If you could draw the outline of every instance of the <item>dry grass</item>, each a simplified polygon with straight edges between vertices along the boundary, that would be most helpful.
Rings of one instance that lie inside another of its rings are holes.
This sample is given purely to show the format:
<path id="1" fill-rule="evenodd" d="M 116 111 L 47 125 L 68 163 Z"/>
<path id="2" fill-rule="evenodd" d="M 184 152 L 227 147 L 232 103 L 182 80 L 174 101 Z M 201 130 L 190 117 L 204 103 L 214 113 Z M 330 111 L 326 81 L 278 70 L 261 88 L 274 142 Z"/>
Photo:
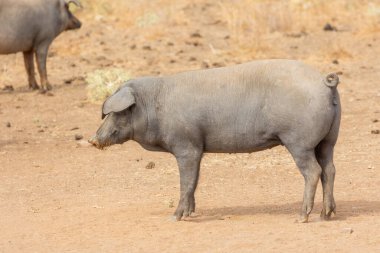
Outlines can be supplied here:
<path id="1" fill-rule="evenodd" d="M 329 1 L 315 0 L 288 0 L 284 1 L 264 0 L 243 0 L 239 1 L 224 1 L 220 2 L 220 19 L 224 21 L 231 35 L 231 37 L 237 49 L 243 52 L 258 55 L 263 51 L 268 50 L 266 40 L 277 33 L 283 34 L 292 33 L 307 33 L 320 32 L 325 24 L 329 22 L 336 25 L 337 29 L 343 31 L 351 31 L 355 33 L 365 33 L 378 32 L 380 29 L 380 2 L 375 0 L 333 0 Z"/>
<path id="2" fill-rule="evenodd" d="M 82 0 L 88 14 L 93 18 L 99 21 L 107 20 L 116 21 L 115 25 L 119 27 L 133 31 L 139 31 L 139 36 L 143 36 L 146 40 L 155 40 L 164 37 L 173 25 L 186 25 L 188 20 L 182 9 L 187 5 L 195 0 L 185 1 L 178 1 L 164 0 L 150 1 L 146 0 L 138 1 L 128 1 L 116 0 L 112 1 L 100 0 Z"/>
<path id="3" fill-rule="evenodd" d="M 380 1 L 376 0 L 286 0 L 282 1 L 274 0 L 241 0 L 237 1 L 225 0 L 214 2 L 207 0 L 180 0 L 176 1 L 166 0 L 151 1 L 147 0 L 134 1 L 128 0 L 116 0 L 112 1 L 102 0 L 82 0 L 88 14 L 97 20 L 110 20 L 115 21 L 113 25 L 120 26 L 146 41 L 156 41 L 172 35 L 171 31 L 177 26 L 187 27 L 192 24 L 192 17 L 184 10 L 190 6 L 205 6 L 212 3 L 218 5 L 218 13 L 207 13 L 218 18 L 226 28 L 229 33 L 234 47 L 227 50 L 224 54 L 229 55 L 248 55 L 256 58 L 265 57 L 265 51 L 276 51 L 275 45 L 268 48 L 268 41 L 276 40 L 278 36 L 291 33 L 310 33 L 320 32 L 328 21 L 342 31 L 349 31 L 362 36 L 380 31 Z M 185 29 L 176 29 L 180 33 Z"/>
<path id="4" fill-rule="evenodd" d="M 224 0 L 216 2 L 220 7 L 219 17 L 225 22 L 232 35 L 240 39 L 249 32 L 253 35 L 270 33 L 271 32 L 287 32 L 291 30 L 301 30 L 312 31 L 317 27 L 319 30 L 321 24 L 327 22 L 336 21 L 344 26 L 348 25 L 355 29 L 362 29 L 368 27 L 378 26 L 380 19 L 380 2 L 377 0 L 333 0 L 329 1 L 319 0 L 286 0 L 282 1 L 274 0 L 245 0 L 235 1 Z M 111 1 L 103 0 L 81 0 L 86 10 L 86 12 L 95 17 L 100 16 L 117 19 L 126 26 L 136 26 L 142 28 L 146 28 L 151 26 L 187 24 L 189 18 L 184 14 L 183 10 L 186 6 L 193 5 L 207 4 L 210 1 L 190 0 L 181 0 L 177 1 L 165 0 L 158 0 L 154 1 L 144 0 L 137 1 L 125 0 L 126 1 L 118 0 Z"/>
<path id="5" fill-rule="evenodd" d="M 260 58 L 283 58 L 290 57 L 280 44 L 286 35 L 303 34 L 324 36 L 323 28 L 326 23 L 330 23 L 340 31 L 350 32 L 354 36 L 370 36 L 374 33 L 380 32 L 380 0 L 285 0 L 281 1 L 275 0 L 222 0 L 218 1 L 204 0 L 158 0 L 154 1 L 144 0 L 137 1 L 125 0 L 81 0 L 85 8 L 85 15 L 97 22 L 105 22 L 126 32 L 129 36 L 128 40 L 134 43 L 150 44 L 150 42 L 165 41 L 157 44 L 155 50 L 160 50 L 167 41 L 175 42 L 176 45 L 185 42 L 191 32 L 208 28 L 201 27 L 213 21 L 218 24 L 218 31 L 224 30 L 219 27 L 223 25 L 230 38 L 225 44 L 217 35 L 204 36 L 203 44 L 210 47 L 210 50 L 204 49 L 205 54 L 196 59 L 210 59 L 216 62 L 222 59 L 237 59 L 236 62 Z M 352 59 L 353 55 L 350 51 L 350 44 L 338 39 L 334 42 L 334 33 L 329 33 L 330 41 L 319 42 L 312 50 L 319 59 Z M 167 57 L 171 57 L 177 61 L 175 53 L 180 50 L 176 47 L 175 51 L 158 52 Z M 164 56 L 146 60 L 147 65 L 158 65 Z M 201 9 L 208 5 L 213 5 L 212 12 L 202 12 Z"/>
<path id="6" fill-rule="evenodd" d="M 107 68 L 109 69 L 95 70 L 94 72 L 88 73 L 86 78 L 87 86 L 88 100 L 95 103 L 102 102 L 109 96 L 115 92 L 124 82 L 130 79 L 130 75 L 125 71 L 121 69 L 113 68 Z"/>

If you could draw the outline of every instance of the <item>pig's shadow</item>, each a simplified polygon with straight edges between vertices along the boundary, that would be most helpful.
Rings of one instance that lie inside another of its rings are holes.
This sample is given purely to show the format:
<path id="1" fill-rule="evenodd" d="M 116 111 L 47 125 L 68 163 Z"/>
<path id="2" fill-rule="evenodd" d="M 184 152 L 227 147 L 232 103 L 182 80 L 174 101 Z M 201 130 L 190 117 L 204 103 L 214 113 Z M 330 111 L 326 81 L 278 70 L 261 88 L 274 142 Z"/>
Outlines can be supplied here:
<path id="1" fill-rule="evenodd" d="M 236 206 L 216 208 L 211 208 L 207 209 L 203 208 L 198 208 L 196 213 L 193 217 L 185 219 L 191 222 L 201 222 L 213 220 L 229 219 L 233 216 L 252 216 L 261 214 L 274 215 L 281 215 L 288 214 L 290 218 L 295 218 L 299 212 L 302 202 L 295 202 L 293 203 L 274 205 L 263 205 L 241 206 Z M 344 220 L 350 217 L 354 217 L 371 214 L 380 213 L 380 201 L 371 201 L 358 200 L 354 201 L 336 201 L 337 207 L 337 214 L 330 220 Z M 322 208 L 322 203 L 318 203 L 316 202 L 313 209 L 312 216 L 315 217 L 319 217 L 319 213 Z"/>
<path id="2" fill-rule="evenodd" d="M 0 84 L 0 95 L 13 94 L 18 94 L 33 93 L 40 94 L 40 90 L 33 90 L 29 88 L 27 82 L 24 82 L 22 86 L 14 88 L 12 91 L 4 89 L 5 87 L 6 86 L 2 87 Z M 71 86 L 71 83 L 68 84 L 63 81 L 57 84 L 52 82 L 52 86 L 54 88 L 50 91 L 49 92 L 54 94 L 55 91 L 60 90 L 65 87 L 70 86 Z M 81 83 L 74 86 L 83 85 L 85 84 L 84 81 L 83 84 Z M 75 78 L 71 81 L 74 81 L 76 77 L 73 77 Z M 13 85 L 9 85 L 12 86 L 13 88 Z M 38 84 L 39 86 L 41 85 L 39 84 Z"/>

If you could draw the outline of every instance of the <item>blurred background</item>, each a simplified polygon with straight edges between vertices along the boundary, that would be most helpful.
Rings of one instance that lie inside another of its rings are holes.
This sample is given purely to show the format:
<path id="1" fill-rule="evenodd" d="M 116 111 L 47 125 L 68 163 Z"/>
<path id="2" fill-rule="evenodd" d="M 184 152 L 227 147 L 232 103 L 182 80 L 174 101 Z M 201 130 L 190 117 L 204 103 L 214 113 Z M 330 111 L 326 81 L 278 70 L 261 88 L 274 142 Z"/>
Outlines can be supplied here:
<path id="1" fill-rule="evenodd" d="M 158 0 L 154 1 L 144 0 L 135 1 L 115 0 L 82 0 L 85 9 L 76 9 L 72 6 L 74 13 L 82 20 L 84 25 L 79 31 L 62 34 L 52 45 L 49 56 L 48 69 L 53 84 L 58 85 L 75 81 L 82 82 L 87 78 L 93 83 L 106 81 L 110 84 L 113 79 L 116 84 L 128 77 L 169 74 L 185 70 L 223 66 L 263 58 L 282 58 L 299 59 L 329 70 L 343 71 L 351 61 L 364 61 L 373 54 L 365 54 L 378 44 L 372 37 L 380 32 L 380 0 L 286 0 L 282 1 L 264 0 L 217 1 L 199 0 Z M 22 55 L 1 56 L 0 85 L 16 85 L 26 83 L 22 67 Z M 105 87 L 89 88 L 97 90 L 88 95 L 91 100 L 102 100 L 105 96 L 96 94 L 104 91 Z"/>

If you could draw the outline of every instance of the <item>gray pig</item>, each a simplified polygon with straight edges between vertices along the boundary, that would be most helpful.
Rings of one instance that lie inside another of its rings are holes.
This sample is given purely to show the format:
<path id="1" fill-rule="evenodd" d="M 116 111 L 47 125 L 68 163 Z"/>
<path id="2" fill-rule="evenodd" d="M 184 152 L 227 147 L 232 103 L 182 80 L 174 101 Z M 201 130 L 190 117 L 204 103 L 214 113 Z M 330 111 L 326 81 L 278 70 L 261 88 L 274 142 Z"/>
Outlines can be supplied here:
<path id="1" fill-rule="evenodd" d="M 0 0 L 0 54 L 7 54 L 23 52 L 25 66 L 28 77 L 29 88 L 34 89 L 39 88 L 35 78 L 34 63 L 34 52 L 35 54 L 41 81 L 41 86 L 42 90 L 51 89 L 50 85 L 47 78 L 46 64 L 48 49 L 53 40 L 62 32 L 67 30 L 78 29 L 81 27 L 81 23 L 69 10 L 69 3 L 73 3 L 81 8 L 81 3 L 77 0 Z"/>
<path id="2" fill-rule="evenodd" d="M 107 117 L 94 137 L 88 141 L 100 149 L 115 144 L 121 144 L 129 140 L 134 140 L 148 150 L 170 152 L 176 157 L 180 174 L 180 200 L 174 215 L 178 221 L 195 211 L 195 202 L 194 193 L 197 186 L 201 159 L 204 152 L 236 153 L 262 151 L 283 144 L 291 154 L 305 180 L 305 187 L 300 222 L 307 222 L 314 203 L 314 198 L 319 178 L 323 187 L 323 208 L 320 217 L 329 219 L 336 206 L 333 195 L 335 168 L 333 162 L 333 151 L 338 135 L 341 112 L 339 96 L 337 89 L 339 79 L 336 74 L 322 75 L 311 67 L 297 61 L 287 60 L 264 60 L 228 67 L 187 72 L 165 77 L 146 77 L 128 81 L 103 103 L 102 118 Z"/>

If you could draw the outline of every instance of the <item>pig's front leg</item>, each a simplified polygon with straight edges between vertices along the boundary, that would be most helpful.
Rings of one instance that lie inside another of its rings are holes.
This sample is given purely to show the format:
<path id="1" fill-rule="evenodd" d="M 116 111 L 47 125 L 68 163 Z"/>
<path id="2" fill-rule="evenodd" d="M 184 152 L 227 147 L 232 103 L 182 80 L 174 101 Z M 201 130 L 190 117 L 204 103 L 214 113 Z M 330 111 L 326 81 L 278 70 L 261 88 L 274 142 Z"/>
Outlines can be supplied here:
<path id="1" fill-rule="evenodd" d="M 202 156 L 202 151 L 192 148 L 191 150 L 187 149 L 185 151 L 181 151 L 175 154 L 177 161 L 179 169 L 180 177 L 180 198 L 178 206 L 174 214 L 175 218 L 179 221 L 182 217 L 186 217 L 195 211 L 195 199 L 194 194 L 197 186 L 199 174 L 200 163 Z"/>

